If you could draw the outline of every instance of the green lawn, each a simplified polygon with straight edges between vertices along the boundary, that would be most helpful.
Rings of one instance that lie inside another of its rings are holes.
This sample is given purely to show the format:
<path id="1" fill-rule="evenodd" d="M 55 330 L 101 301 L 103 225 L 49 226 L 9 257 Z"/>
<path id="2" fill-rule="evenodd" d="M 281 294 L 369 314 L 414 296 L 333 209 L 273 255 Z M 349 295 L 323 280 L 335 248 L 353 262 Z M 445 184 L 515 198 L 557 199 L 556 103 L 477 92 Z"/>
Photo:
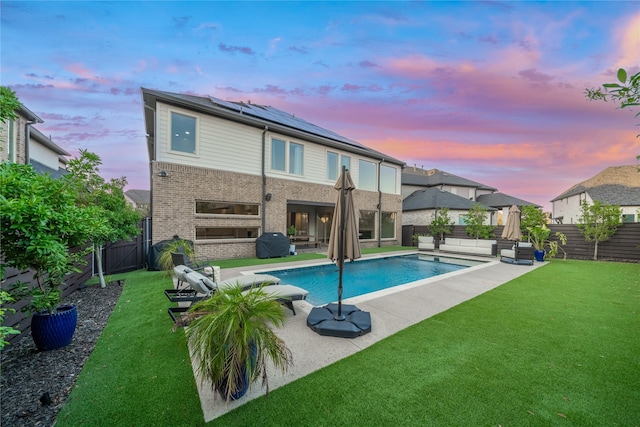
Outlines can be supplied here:
<path id="1" fill-rule="evenodd" d="M 556 260 L 500 287 L 406 329 L 354 355 L 271 392 L 268 398 L 258 398 L 209 423 L 216 426 L 263 425 L 282 426 L 354 425 L 533 426 L 640 426 L 640 264 Z M 169 304 L 162 292 L 172 281 L 161 273 L 141 271 L 128 274 L 123 293 L 97 345 L 57 421 L 57 426 L 192 426 L 205 425 L 182 331 L 171 333 L 172 325 L 166 310 Z"/>

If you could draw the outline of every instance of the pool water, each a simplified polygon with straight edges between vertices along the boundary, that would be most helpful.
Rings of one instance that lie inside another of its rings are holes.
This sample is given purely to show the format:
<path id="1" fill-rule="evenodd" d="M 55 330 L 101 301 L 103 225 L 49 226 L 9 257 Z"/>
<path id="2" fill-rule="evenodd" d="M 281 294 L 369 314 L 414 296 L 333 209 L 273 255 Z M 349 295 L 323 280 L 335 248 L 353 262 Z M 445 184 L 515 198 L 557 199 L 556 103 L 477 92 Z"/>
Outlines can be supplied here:
<path id="1" fill-rule="evenodd" d="M 393 256 L 349 262 L 345 262 L 343 273 L 343 300 L 349 298 L 432 277 L 460 270 L 480 263 L 465 262 L 465 260 L 414 254 L 411 255 Z M 338 297 L 337 293 L 339 278 L 339 271 L 335 264 L 323 265 L 281 270 L 263 271 L 281 279 L 282 283 L 294 285 L 310 291 L 306 301 L 315 306 L 337 301 Z"/>

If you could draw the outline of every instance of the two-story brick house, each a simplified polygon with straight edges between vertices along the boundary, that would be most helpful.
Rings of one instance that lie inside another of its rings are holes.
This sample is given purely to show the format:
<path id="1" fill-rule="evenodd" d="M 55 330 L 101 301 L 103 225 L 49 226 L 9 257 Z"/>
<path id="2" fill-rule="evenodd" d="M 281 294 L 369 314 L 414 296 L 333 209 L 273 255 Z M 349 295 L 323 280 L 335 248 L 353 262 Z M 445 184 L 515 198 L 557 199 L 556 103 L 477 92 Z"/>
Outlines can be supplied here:
<path id="1" fill-rule="evenodd" d="M 294 224 L 297 240 L 324 243 L 328 238 L 337 192 L 334 188 L 342 164 L 348 168 L 357 187 L 353 196 L 359 220 L 359 231 L 363 247 L 400 245 L 402 220 L 401 173 L 405 163 L 270 106 L 239 102 L 230 102 L 215 98 L 160 91 L 142 88 L 144 115 L 150 164 L 151 213 L 153 220 L 152 243 L 176 236 L 194 241 L 199 256 L 215 259 L 255 256 L 255 239 L 265 232 L 284 232 Z"/>

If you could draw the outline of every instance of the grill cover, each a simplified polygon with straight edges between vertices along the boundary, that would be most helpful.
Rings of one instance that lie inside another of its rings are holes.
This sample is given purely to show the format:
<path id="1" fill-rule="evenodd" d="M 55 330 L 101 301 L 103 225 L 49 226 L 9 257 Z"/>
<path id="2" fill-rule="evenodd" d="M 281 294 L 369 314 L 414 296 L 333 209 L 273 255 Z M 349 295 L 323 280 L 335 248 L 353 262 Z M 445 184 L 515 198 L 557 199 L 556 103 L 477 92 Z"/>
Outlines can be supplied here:
<path id="1" fill-rule="evenodd" d="M 256 257 L 262 259 L 276 257 L 284 257 L 289 255 L 289 250 L 290 240 L 280 232 L 266 232 L 256 239 Z"/>

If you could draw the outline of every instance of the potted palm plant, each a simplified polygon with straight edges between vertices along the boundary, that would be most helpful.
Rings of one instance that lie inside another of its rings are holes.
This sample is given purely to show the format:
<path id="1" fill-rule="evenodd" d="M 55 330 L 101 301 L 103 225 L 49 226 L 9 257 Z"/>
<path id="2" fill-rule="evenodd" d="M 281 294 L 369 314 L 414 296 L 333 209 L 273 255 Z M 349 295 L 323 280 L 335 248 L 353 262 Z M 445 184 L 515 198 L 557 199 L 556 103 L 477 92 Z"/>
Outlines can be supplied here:
<path id="1" fill-rule="evenodd" d="M 555 257 L 560 249 L 564 255 L 564 259 L 566 259 L 566 253 L 557 241 L 559 241 L 564 245 L 567 240 L 565 235 L 559 231 L 555 233 L 556 240 L 550 240 L 551 230 L 544 224 L 527 228 L 530 240 L 534 248 L 534 253 L 536 260 L 540 262 L 544 261 L 545 257 L 550 258 Z"/>
<path id="2" fill-rule="evenodd" d="M 243 396 L 254 381 L 261 377 L 268 391 L 267 360 L 270 359 L 275 367 L 285 372 L 292 362 L 292 355 L 282 339 L 273 332 L 272 327 L 283 326 L 285 317 L 282 306 L 275 299 L 262 291 L 262 286 L 245 292 L 240 284 L 228 288 L 220 289 L 209 298 L 195 304 L 191 307 L 184 320 L 188 325 L 186 333 L 198 363 L 197 370 L 202 377 L 210 381 L 214 391 L 218 391 L 227 401 L 237 399 Z"/>

